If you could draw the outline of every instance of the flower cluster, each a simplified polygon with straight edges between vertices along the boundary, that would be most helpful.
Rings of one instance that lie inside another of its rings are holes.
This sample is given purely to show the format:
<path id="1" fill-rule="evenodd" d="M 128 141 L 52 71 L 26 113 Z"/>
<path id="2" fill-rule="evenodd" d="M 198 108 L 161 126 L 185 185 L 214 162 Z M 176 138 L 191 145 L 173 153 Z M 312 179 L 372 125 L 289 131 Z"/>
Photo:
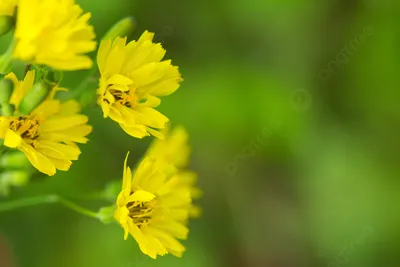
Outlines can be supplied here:
<path id="1" fill-rule="evenodd" d="M 132 173 L 131 169 L 126 166 L 126 159 L 124 165 L 122 191 L 118 196 L 115 217 L 125 231 L 125 240 L 129 234 L 136 239 L 142 252 L 153 258 L 169 253 L 181 257 L 185 249 L 177 239 L 186 239 L 188 232 L 186 225 L 189 217 L 197 217 L 200 213 L 200 209 L 192 204 L 192 199 L 200 196 L 201 192 L 195 185 L 196 175 L 185 170 L 189 154 L 189 148 L 187 144 L 187 135 L 183 127 L 176 127 L 171 134 L 166 133 L 166 140 L 155 140 L 137 169 Z"/>
<path id="2" fill-rule="evenodd" d="M 114 204 L 95 213 L 89 211 L 84 214 L 106 221 L 111 218 L 123 227 L 125 240 L 130 235 L 136 240 L 141 251 L 152 258 L 170 253 L 180 258 L 186 249 L 177 239 L 186 239 L 188 234 L 188 221 L 190 217 L 198 217 L 202 210 L 192 202 L 203 193 L 196 186 L 197 175 L 188 169 L 190 149 L 188 145 L 188 132 L 180 125 L 170 131 L 167 126 L 169 119 L 156 109 L 161 103 L 161 97 L 170 95 L 178 89 L 183 80 L 177 66 L 172 65 L 171 60 L 163 60 L 166 52 L 162 45 L 153 42 L 154 33 L 145 31 L 138 40 L 128 41 L 128 35 L 133 32 L 134 24 L 131 18 L 124 19 L 111 28 L 102 39 L 98 48 L 96 65 L 88 54 L 96 50 L 97 44 L 93 26 L 89 22 L 91 14 L 85 13 L 75 0 L 2 0 L 0 4 L 0 36 L 12 31 L 9 49 L 0 57 L 0 196 L 9 193 L 11 187 L 26 185 L 33 174 L 39 172 L 49 176 L 55 175 L 57 171 L 69 171 L 73 161 L 77 161 L 81 152 L 79 145 L 88 142 L 88 135 L 94 130 L 88 124 L 89 118 L 80 112 L 86 104 L 82 99 L 83 94 L 93 94 L 93 102 L 97 102 L 105 118 L 112 118 L 130 137 L 141 138 L 152 135 L 155 139 L 137 168 L 132 170 L 127 166 L 128 154 L 124 162 L 122 188 L 115 196 Z M 64 71 L 74 71 L 88 69 L 89 76 L 74 91 L 61 87 Z M 89 81 L 99 74 L 97 87 L 92 89 Z M 25 64 L 25 72 L 14 68 L 14 62 Z M 63 101 L 59 97 L 58 91 L 63 91 Z"/>

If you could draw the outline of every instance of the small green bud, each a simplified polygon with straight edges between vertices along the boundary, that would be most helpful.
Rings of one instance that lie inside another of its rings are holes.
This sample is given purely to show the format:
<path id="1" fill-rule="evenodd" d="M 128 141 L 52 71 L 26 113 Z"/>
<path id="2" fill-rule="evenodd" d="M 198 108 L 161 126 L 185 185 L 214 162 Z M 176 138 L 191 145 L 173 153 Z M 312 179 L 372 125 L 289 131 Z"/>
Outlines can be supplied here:
<path id="1" fill-rule="evenodd" d="M 13 58 L 12 58 L 16 42 L 14 38 L 9 45 L 9 46 L 7 50 L 4 54 L 0 56 L 0 74 L 7 74 L 12 71 L 11 70 L 13 61 Z"/>
<path id="2" fill-rule="evenodd" d="M 135 20 L 134 17 L 130 16 L 123 19 L 122 19 L 111 27 L 104 36 L 103 40 L 109 39 L 113 40 L 117 37 L 122 37 L 131 35 L 134 31 L 137 25 Z"/>
<path id="3" fill-rule="evenodd" d="M 32 88 L 30 90 L 25 96 L 22 100 L 19 106 L 19 110 L 21 114 L 28 114 L 40 104 L 41 104 L 44 99 L 46 98 L 49 93 L 51 89 L 51 85 L 43 81 L 39 81 L 38 83 L 34 84 Z"/>
<path id="4" fill-rule="evenodd" d="M 0 103 L 8 103 L 9 100 L 12 94 L 14 87 L 14 85 L 12 81 L 8 79 L 4 79 L 0 80 Z"/>
<path id="5" fill-rule="evenodd" d="M 115 207 L 114 205 L 112 206 L 102 207 L 97 214 L 99 219 L 104 223 L 107 224 L 114 222 L 114 217 Z"/>
<path id="6" fill-rule="evenodd" d="M 23 152 L 17 151 L 13 151 L 15 152 L 10 152 L 0 157 L 0 167 L 6 169 L 20 169 L 28 167 L 32 166 L 31 165 L 29 161 Z"/>
<path id="7" fill-rule="evenodd" d="M 15 110 L 15 106 L 11 104 L 5 103 L 4 102 L 0 104 L 0 111 L 2 112 L 0 112 L 2 116 L 12 116 L 14 114 Z"/>
<path id="8" fill-rule="evenodd" d="M 5 15 L 1 16 L 0 17 L 0 36 L 3 35 L 7 34 L 14 26 L 15 25 L 15 21 L 14 17 Z"/>
<path id="9" fill-rule="evenodd" d="M 6 53 L 0 56 L 0 74 L 6 74 L 10 72 L 11 72 L 12 64 L 12 54 L 8 53 Z"/>

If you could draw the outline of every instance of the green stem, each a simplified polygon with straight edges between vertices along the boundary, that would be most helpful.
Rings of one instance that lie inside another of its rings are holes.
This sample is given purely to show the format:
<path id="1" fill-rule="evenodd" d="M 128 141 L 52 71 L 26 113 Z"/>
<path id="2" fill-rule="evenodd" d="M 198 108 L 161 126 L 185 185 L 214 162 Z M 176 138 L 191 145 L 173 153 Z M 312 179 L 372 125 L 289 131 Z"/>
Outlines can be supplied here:
<path id="1" fill-rule="evenodd" d="M 38 205 L 41 204 L 46 204 L 55 203 L 58 201 L 58 197 L 55 195 L 44 195 L 46 196 L 41 196 L 25 198 L 22 199 L 5 202 L 1 202 L 0 205 L 0 212 L 2 212 L 14 210 L 25 207 Z"/>
<path id="2" fill-rule="evenodd" d="M 61 197 L 57 195 L 46 195 L 42 196 L 39 196 L 26 198 L 4 202 L 0 203 L 0 212 L 4 212 L 14 210 L 21 208 L 43 204 L 48 204 L 59 203 L 83 215 L 94 218 L 99 219 L 98 213 L 87 209 L 67 199 Z"/>
<path id="3" fill-rule="evenodd" d="M 92 211 L 87 209 L 83 207 L 78 205 L 71 201 L 63 198 L 59 198 L 59 202 L 65 206 L 83 215 L 87 215 L 86 216 L 98 219 L 99 218 L 97 212 Z"/>

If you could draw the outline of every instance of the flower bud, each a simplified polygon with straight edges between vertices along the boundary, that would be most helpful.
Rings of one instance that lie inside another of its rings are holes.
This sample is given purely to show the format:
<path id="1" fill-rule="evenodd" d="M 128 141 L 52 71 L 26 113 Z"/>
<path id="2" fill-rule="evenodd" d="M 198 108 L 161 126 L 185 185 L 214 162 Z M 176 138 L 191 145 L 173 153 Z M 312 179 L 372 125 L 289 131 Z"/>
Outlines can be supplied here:
<path id="1" fill-rule="evenodd" d="M 7 103 L 4 103 L 4 102 L 0 104 L 0 114 L 3 116 L 11 116 L 13 115 L 15 110 L 15 106 L 11 104 Z"/>
<path id="2" fill-rule="evenodd" d="M 25 96 L 22 100 L 19 106 L 19 110 L 21 114 L 28 114 L 39 105 L 41 104 L 43 100 L 44 100 L 51 90 L 51 86 L 47 83 L 41 80 L 37 83 L 33 85 L 33 86 L 30 90 Z"/>
<path id="3" fill-rule="evenodd" d="M 3 35 L 7 34 L 10 30 L 14 27 L 15 21 L 14 17 L 10 16 L 8 16 L 2 15 L 4 16 L 0 16 L 0 36 Z"/>
<path id="4" fill-rule="evenodd" d="M 4 79 L 0 80 L 0 103 L 8 103 L 9 100 L 12 94 L 14 87 L 14 85 L 12 81 L 8 79 Z"/>
<path id="5" fill-rule="evenodd" d="M 105 207 L 102 207 L 97 214 L 100 221 L 106 224 L 114 222 L 114 218 L 115 206 L 109 206 Z"/>
<path id="6" fill-rule="evenodd" d="M 31 166 L 30 162 L 29 161 L 23 152 L 17 151 L 13 151 L 15 152 L 10 152 L 0 157 L 0 167 L 4 169 L 22 169 Z"/>
<path id="7" fill-rule="evenodd" d="M 11 73 L 12 63 L 12 55 L 11 53 L 7 51 L 5 54 L 1 55 L 0 56 L 0 74 L 8 74 L 10 71 Z"/>
<path id="8" fill-rule="evenodd" d="M 7 74 L 11 72 L 12 65 L 13 61 L 13 54 L 16 42 L 14 38 L 13 40 L 9 45 L 8 49 L 7 50 L 4 54 L 0 56 L 0 74 Z"/>
<path id="9" fill-rule="evenodd" d="M 103 39 L 104 40 L 108 39 L 113 40 L 117 37 L 122 37 L 131 35 L 134 31 L 136 27 L 136 22 L 134 18 L 135 17 L 130 16 L 120 20 L 120 21 L 113 25 L 107 32 L 104 36 Z"/>

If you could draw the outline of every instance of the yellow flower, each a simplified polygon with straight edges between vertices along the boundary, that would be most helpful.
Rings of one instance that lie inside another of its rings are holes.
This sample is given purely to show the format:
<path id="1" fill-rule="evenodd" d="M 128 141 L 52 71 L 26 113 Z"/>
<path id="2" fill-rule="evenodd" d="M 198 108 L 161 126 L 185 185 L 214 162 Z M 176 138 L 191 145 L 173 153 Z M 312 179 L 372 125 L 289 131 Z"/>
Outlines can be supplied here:
<path id="1" fill-rule="evenodd" d="M 163 134 L 159 131 L 164 128 L 169 119 L 154 109 L 159 105 L 161 101 L 158 97 L 168 95 L 177 90 L 182 79 L 177 66 L 172 65 L 170 60 L 161 61 L 166 52 L 160 44 L 156 44 L 152 42 L 154 34 L 145 31 L 138 41 L 132 41 L 126 45 L 126 38 L 117 38 L 113 41 L 109 40 L 104 40 L 100 45 L 97 58 L 98 65 L 101 75 L 98 92 L 99 100 L 105 118 L 108 117 L 119 123 L 123 130 L 133 137 L 142 138 L 145 136 L 153 135 L 159 138 L 163 138 Z"/>
<path id="2" fill-rule="evenodd" d="M 181 185 L 190 188 L 191 196 L 194 200 L 202 196 L 202 191 L 196 186 L 197 180 L 197 174 L 191 171 L 185 170 L 189 162 L 189 158 L 191 150 L 188 144 L 188 132 L 181 126 L 177 126 L 170 132 L 167 126 L 164 132 L 165 139 L 163 140 L 158 139 L 154 140 L 147 152 L 145 156 L 152 157 L 156 157 L 158 168 L 162 169 L 164 173 L 173 172 L 171 173 L 178 172 Z M 190 217 L 199 217 L 201 213 L 201 208 L 196 205 L 192 204 L 190 210 Z M 172 165 L 174 168 L 170 169 Z"/>
<path id="3" fill-rule="evenodd" d="M 191 203 L 190 189 L 179 182 L 180 178 L 178 174 L 172 175 L 165 174 L 157 168 L 156 159 L 147 157 L 142 161 L 138 168 L 132 176 L 131 169 L 126 166 L 128 154 L 124 164 L 123 181 L 122 190 L 117 199 L 117 207 L 114 215 L 116 219 L 125 231 L 124 239 L 127 239 L 129 234 L 136 240 L 142 252 L 147 255 L 155 259 L 159 255 L 164 255 L 169 253 L 180 258 L 185 250 L 184 246 L 176 239 L 186 239 L 188 234 L 187 222 Z"/>
<path id="4" fill-rule="evenodd" d="M 2 15 L 11 16 L 13 15 L 15 8 L 17 5 L 17 0 L 1 0 L 0 3 L 0 16 Z"/>
<path id="5" fill-rule="evenodd" d="M 62 103 L 58 100 L 48 98 L 28 115 L 17 115 L 18 106 L 27 90 L 32 87 L 35 75 L 33 71 L 27 74 L 24 81 L 15 83 L 15 87 L 10 102 L 16 106 L 16 112 L 14 116 L 0 116 L 0 138 L 4 140 L 4 145 L 11 148 L 17 148 L 23 152 L 35 168 L 48 175 L 54 175 L 57 169 L 65 171 L 69 169 L 73 159 L 77 160 L 80 153 L 78 146 L 74 143 L 86 143 L 88 139 L 84 137 L 92 131 L 92 127 L 86 124 L 88 120 L 86 116 L 78 114 L 80 107 L 76 101 L 69 101 Z M 9 77 L 13 80 L 16 76 L 12 73 Z"/>
<path id="6" fill-rule="evenodd" d="M 73 70 L 86 69 L 92 67 L 92 60 L 84 54 L 95 50 L 96 46 L 94 30 L 92 26 L 88 25 L 88 20 L 92 17 L 90 13 L 82 14 L 83 12 L 79 5 L 75 4 L 75 0 L 19 0 L 16 30 L 15 34 L 16 44 L 14 52 L 14 58 L 34 63 L 47 65 L 55 69 L 64 70 Z"/>
<path id="7" fill-rule="evenodd" d="M 154 140 L 147 152 L 147 156 L 153 157 L 157 157 L 159 164 L 165 165 L 167 166 L 172 165 L 179 169 L 187 167 L 191 150 L 188 144 L 188 134 L 186 130 L 181 126 L 177 126 L 171 131 L 169 131 L 168 126 L 164 131 L 165 140 L 158 139 Z"/>

